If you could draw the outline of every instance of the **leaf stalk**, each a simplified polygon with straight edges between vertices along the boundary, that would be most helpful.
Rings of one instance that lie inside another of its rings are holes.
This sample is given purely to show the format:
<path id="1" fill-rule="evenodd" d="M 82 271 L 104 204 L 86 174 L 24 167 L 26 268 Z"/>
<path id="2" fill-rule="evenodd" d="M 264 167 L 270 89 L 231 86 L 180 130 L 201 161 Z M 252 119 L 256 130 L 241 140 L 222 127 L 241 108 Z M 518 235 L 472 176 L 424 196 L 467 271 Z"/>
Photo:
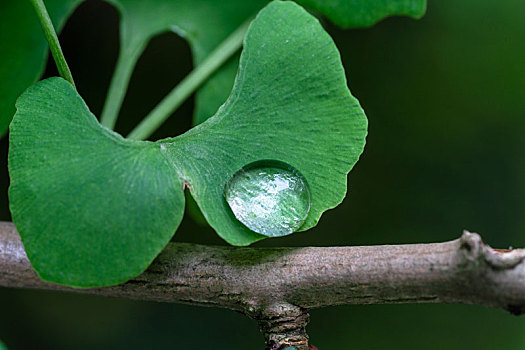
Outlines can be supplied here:
<path id="1" fill-rule="evenodd" d="M 44 34 L 57 67 L 60 76 L 69 82 L 75 87 L 74 80 L 61 48 L 58 38 L 50 17 L 43 0 L 30 0 L 35 10 Z"/>
<path id="2" fill-rule="evenodd" d="M 115 70 L 110 85 L 104 106 L 101 114 L 100 123 L 104 126 L 110 129 L 114 129 L 122 104 L 126 94 L 128 85 L 132 75 L 135 66 L 140 56 L 144 50 L 146 42 L 136 46 L 130 45 L 122 45 L 120 51 Z"/>

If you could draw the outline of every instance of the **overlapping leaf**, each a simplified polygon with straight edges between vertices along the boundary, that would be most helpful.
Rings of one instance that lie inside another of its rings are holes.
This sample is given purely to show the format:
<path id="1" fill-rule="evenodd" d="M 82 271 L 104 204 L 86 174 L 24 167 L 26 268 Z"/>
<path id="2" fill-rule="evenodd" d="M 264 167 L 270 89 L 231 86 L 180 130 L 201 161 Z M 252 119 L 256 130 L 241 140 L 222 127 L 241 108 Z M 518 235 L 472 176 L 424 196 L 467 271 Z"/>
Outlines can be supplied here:
<path id="1" fill-rule="evenodd" d="M 424 14 L 426 10 L 426 0 L 306 0 L 297 0 L 296 2 L 306 7 L 317 11 L 328 18 L 336 24 L 344 28 L 353 28 L 368 27 L 389 16 L 398 15 L 405 15 L 414 18 L 421 18 Z M 211 116 L 211 112 L 216 110 L 225 100 L 227 96 L 225 92 L 230 90 L 233 84 L 238 58 L 236 56 L 233 60 L 219 70 L 199 91 L 196 98 L 196 103 L 194 117 L 194 124 L 199 124 Z M 196 57 L 196 63 L 199 64 L 199 57 Z"/>
<path id="2" fill-rule="evenodd" d="M 75 286 L 109 285 L 121 282 L 143 271 L 173 234 L 182 216 L 184 202 L 182 189 L 184 184 L 188 186 L 207 219 L 221 237 L 234 245 L 246 245 L 264 237 L 250 231 L 234 218 L 223 197 L 224 186 L 233 174 L 246 164 L 267 159 L 284 162 L 299 170 L 309 184 L 312 200 L 310 213 L 301 229 L 308 229 L 316 224 L 322 212 L 337 205 L 346 193 L 346 176 L 362 152 L 366 131 L 366 118 L 356 99 L 350 95 L 338 52 L 332 40 L 314 17 L 292 2 L 273 2 L 260 13 L 248 32 L 234 89 L 230 97 L 213 118 L 177 138 L 163 140 L 156 143 L 126 140 L 99 125 L 82 100 L 69 84 L 60 78 L 49 79 L 37 84 L 24 93 L 17 103 L 18 111 L 11 125 L 9 167 L 11 179 L 10 202 L 13 217 L 32 263 L 43 279 Z"/>
<path id="3" fill-rule="evenodd" d="M 235 0 L 157 0 L 153 1 L 133 0 L 106 0 L 118 8 L 121 14 L 120 34 L 121 40 L 121 55 L 125 57 L 129 75 L 134 64 L 147 44 L 150 38 L 162 32 L 173 31 L 185 37 L 190 43 L 196 65 L 203 61 L 213 49 L 241 24 L 253 15 L 266 4 L 268 0 L 253 0 L 249 1 Z M 4 0 L 0 6 L 0 40 L 3 46 L 3 52 L 0 58 L 0 136 L 5 132 L 14 112 L 14 103 L 17 96 L 40 76 L 45 58 L 46 44 L 30 5 L 26 1 L 12 0 Z M 417 18 L 424 15 L 426 0 L 352 0 L 298 0 L 299 3 L 318 11 L 345 28 L 368 26 L 387 16 L 396 15 L 407 15 Z M 220 69 L 215 75 L 202 86 L 197 95 L 195 110 L 195 124 L 199 123 L 211 116 L 226 99 L 232 87 L 239 58 L 234 58 Z M 45 0 L 54 22 L 59 28 L 72 11 L 83 0 Z"/>

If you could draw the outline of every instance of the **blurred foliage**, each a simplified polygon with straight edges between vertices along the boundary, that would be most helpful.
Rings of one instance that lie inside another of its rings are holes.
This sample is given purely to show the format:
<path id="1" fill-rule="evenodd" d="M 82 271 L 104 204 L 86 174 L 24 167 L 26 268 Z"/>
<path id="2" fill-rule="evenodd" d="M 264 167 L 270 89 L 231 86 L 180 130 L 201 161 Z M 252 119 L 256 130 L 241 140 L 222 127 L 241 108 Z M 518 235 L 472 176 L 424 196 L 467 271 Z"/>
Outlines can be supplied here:
<path id="1" fill-rule="evenodd" d="M 2 55 L 0 55 L 0 101 L 0 136 L 4 135 L 15 112 L 14 100 L 43 72 L 47 44 L 36 15 L 25 15 L 35 13 L 30 1 L 17 1 L 5 0 L 0 3 L 0 41 L 2 45 Z M 46 5 L 51 14 L 51 18 L 59 31 L 64 24 L 65 20 L 72 12 L 80 0 L 47 0 Z"/>
<path id="2" fill-rule="evenodd" d="M 525 115 L 525 69 L 525 47 L 523 43 L 525 3 L 521 0 L 473 1 L 430 0 L 425 18 L 417 21 L 406 18 L 390 18 L 369 29 L 357 30 L 340 30 L 332 26 L 327 27 L 340 49 L 352 92 L 360 101 L 370 121 L 368 141 L 363 157 L 349 176 L 349 193 L 342 205 L 326 214 L 315 229 L 283 238 L 263 241 L 256 246 L 297 245 L 345 245 L 432 242 L 458 238 L 463 229 L 480 232 L 489 244 L 498 247 L 525 246 Z M 254 322 L 232 311 L 37 291 L 0 289 L 0 338 L 12 349 L 207 349 L 229 349 L 262 348 L 263 340 Z M 312 343 L 322 349 L 520 349 L 525 347 L 525 319 L 509 315 L 502 311 L 466 305 L 376 305 L 335 307 L 312 311 L 309 331 Z M 95 114 L 99 114 L 116 57 L 118 16 L 115 10 L 97 1 L 89 1 L 78 9 L 66 26 L 61 39 L 80 92 Z M 125 133 L 192 68 L 189 48 L 182 39 L 172 34 L 161 36 L 150 43 L 133 76 L 117 129 Z M 185 217 L 175 240 L 215 244 L 224 244 L 211 229 L 200 227 Z M 191 125 L 192 104 L 189 100 L 154 138 L 178 135 Z M 0 168 L 2 192 L 1 219 L 10 219 L 7 207 L 7 171 L 4 163 Z M 5 137 L 0 146 L 2 163 L 8 155 Z M 46 75 L 55 74 L 50 64 Z"/>
<path id="3" fill-rule="evenodd" d="M 106 0 L 120 10 L 120 48 L 121 54 L 116 67 L 115 81 L 120 82 L 112 86 L 108 93 L 109 101 L 118 101 L 106 106 L 101 117 L 102 125 L 113 126 L 122 99 L 126 92 L 125 87 L 136 61 L 151 38 L 163 32 L 174 32 L 186 38 L 192 50 L 194 63 L 199 64 L 230 34 L 251 16 L 264 7 L 268 0 L 254 0 L 250 1 L 234 0 L 213 1 L 205 0 L 158 0 L 152 1 L 130 0 Z M 0 5 L 0 40 L 6 53 L 0 57 L 0 137 L 4 134 L 15 111 L 14 104 L 17 97 L 42 74 L 47 45 L 36 16 L 30 15 L 33 11 L 29 2 L 14 0 L 4 0 Z M 426 11 L 426 0 L 352 0 L 297 0 L 298 3 L 325 15 L 340 26 L 346 28 L 369 26 L 385 17 L 393 15 L 406 15 L 419 19 Z M 195 101 L 195 121 L 199 123 L 212 116 L 229 95 L 233 82 L 238 62 L 234 57 L 202 85 Z M 46 5 L 53 23 L 59 33 L 67 18 L 83 0 L 47 0 Z"/>

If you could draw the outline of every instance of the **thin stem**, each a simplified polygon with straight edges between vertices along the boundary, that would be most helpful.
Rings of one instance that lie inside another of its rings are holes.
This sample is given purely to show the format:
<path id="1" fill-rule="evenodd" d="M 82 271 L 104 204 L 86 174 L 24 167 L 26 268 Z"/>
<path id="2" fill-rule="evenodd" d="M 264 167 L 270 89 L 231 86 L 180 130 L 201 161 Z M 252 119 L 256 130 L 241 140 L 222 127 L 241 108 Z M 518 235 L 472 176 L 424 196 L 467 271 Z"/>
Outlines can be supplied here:
<path id="1" fill-rule="evenodd" d="M 161 101 L 127 137 L 132 139 L 141 140 L 145 139 L 151 135 L 172 113 L 179 106 L 194 92 L 198 89 L 200 85 L 204 82 L 220 67 L 241 47 L 244 37 L 251 21 L 247 21 L 234 32 L 224 41 L 197 67 L 187 76 Z"/>
<path id="2" fill-rule="evenodd" d="M 127 88 L 132 75 L 133 70 L 137 62 L 145 47 L 145 42 L 140 45 L 122 45 L 120 51 L 114 74 L 113 75 L 100 119 L 101 124 L 110 129 L 114 129 L 115 124 L 127 91 Z"/>
<path id="3" fill-rule="evenodd" d="M 75 87 L 74 81 L 70 70 L 68 66 L 64 56 L 56 33 L 44 3 L 43 4 L 43 0 L 30 0 L 33 5 L 46 39 L 48 43 L 53 57 L 58 69 L 60 76 L 71 83 Z"/>

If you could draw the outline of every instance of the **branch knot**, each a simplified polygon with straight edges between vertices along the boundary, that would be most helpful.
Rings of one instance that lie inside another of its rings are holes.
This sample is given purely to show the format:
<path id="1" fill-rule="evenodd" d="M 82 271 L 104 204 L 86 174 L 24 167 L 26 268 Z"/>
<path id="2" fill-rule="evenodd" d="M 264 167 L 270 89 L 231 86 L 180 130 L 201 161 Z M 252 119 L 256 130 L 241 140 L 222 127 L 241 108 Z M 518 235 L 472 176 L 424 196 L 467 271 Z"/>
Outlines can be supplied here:
<path id="1" fill-rule="evenodd" d="M 487 264 L 492 268 L 498 270 L 511 269 L 525 260 L 525 249 L 503 250 L 496 250 L 484 243 L 479 234 L 470 232 L 465 230 L 460 239 L 460 245 L 467 259 L 472 262 L 482 262 Z"/>

